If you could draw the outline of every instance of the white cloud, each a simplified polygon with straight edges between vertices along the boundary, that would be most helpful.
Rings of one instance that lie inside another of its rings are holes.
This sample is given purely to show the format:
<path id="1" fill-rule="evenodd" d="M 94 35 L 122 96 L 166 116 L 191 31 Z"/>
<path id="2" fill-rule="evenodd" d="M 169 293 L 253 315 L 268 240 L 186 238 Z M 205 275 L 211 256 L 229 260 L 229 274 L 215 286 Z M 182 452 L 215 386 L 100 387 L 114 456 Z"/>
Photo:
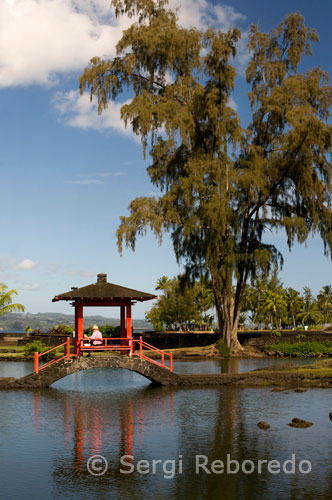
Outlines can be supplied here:
<path id="1" fill-rule="evenodd" d="M 205 29 L 209 27 L 215 27 L 219 29 L 225 30 L 241 21 L 243 21 L 247 18 L 242 14 L 238 12 L 232 7 L 228 5 L 215 5 L 206 0 L 169 0 L 169 6 L 172 10 L 179 7 L 179 22 L 184 28 L 196 27 L 200 29 Z"/>
<path id="2" fill-rule="evenodd" d="M 44 274 L 48 276 L 51 276 L 57 274 L 59 271 L 60 267 L 57 263 L 53 262 L 49 262 L 46 266 L 44 270 Z"/>
<path id="3" fill-rule="evenodd" d="M 113 177 L 126 176 L 127 174 L 127 172 L 117 171 L 115 172 L 103 172 L 96 174 L 99 176 L 103 178 L 109 177 Z"/>
<path id="4" fill-rule="evenodd" d="M 238 111 L 238 107 L 236 102 L 234 98 L 232 97 L 230 97 L 228 101 L 228 105 L 235 111 Z"/>
<path id="5" fill-rule="evenodd" d="M 66 181 L 64 181 L 68 184 L 87 185 L 97 185 L 104 184 L 107 179 L 108 178 L 113 177 L 111 178 L 128 175 L 127 174 L 126 172 L 103 172 L 94 174 L 93 173 L 94 177 L 90 176 L 79 174 L 76 175 L 80 178 L 74 180 Z"/>
<path id="6" fill-rule="evenodd" d="M 77 127 L 85 129 L 94 129 L 98 130 L 113 129 L 132 138 L 136 138 L 132 131 L 130 126 L 126 127 L 120 117 L 120 109 L 125 102 L 118 102 L 110 101 L 108 108 L 100 115 L 98 115 L 95 103 L 91 103 L 89 95 L 86 93 L 81 96 L 78 90 L 72 90 L 68 92 L 56 91 L 53 101 L 54 107 L 61 117 L 62 116 L 66 124 L 72 127 Z"/>
<path id="7" fill-rule="evenodd" d="M 0 0 L 0 87 L 36 84 L 48 85 L 56 81 L 56 73 L 77 71 L 82 69 L 93 56 L 99 55 L 103 57 L 107 55 L 111 56 L 115 55 L 115 45 L 122 32 L 131 22 L 125 16 L 115 22 L 108 0 Z"/>
<path id="8" fill-rule="evenodd" d="M 65 182 L 69 184 L 88 185 L 99 185 L 104 183 L 99 179 L 87 178 L 85 179 L 83 179 L 71 181 L 67 181 Z"/>
<path id="9" fill-rule="evenodd" d="M 30 283 L 32 284 L 26 283 L 28 284 L 24 284 L 19 287 L 21 290 L 32 291 L 36 291 L 40 289 L 40 284 L 36 283 Z"/>
<path id="10" fill-rule="evenodd" d="M 16 265 L 17 270 L 18 269 L 25 270 L 30 270 L 38 266 L 38 262 L 30 259 L 25 259 Z"/>
<path id="11" fill-rule="evenodd" d="M 125 16 L 115 19 L 109 0 L 0 0 L 0 87 L 35 84 L 48 85 L 56 83 L 59 74 L 82 70 L 93 56 L 110 57 L 115 56 L 115 47 L 123 32 L 134 21 Z M 246 18 L 229 5 L 214 5 L 206 0 L 169 0 L 169 7 L 173 9 L 180 6 L 179 21 L 185 27 L 195 26 L 202 29 L 211 26 L 225 29 Z M 83 126 L 78 120 L 76 126 Z"/>

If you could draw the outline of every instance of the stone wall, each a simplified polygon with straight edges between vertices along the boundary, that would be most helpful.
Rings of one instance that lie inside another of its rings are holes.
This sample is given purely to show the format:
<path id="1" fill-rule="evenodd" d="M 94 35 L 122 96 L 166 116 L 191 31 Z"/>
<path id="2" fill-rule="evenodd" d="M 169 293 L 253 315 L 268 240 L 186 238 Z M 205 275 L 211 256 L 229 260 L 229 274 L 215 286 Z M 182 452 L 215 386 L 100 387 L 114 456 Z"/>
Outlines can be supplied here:
<path id="1" fill-rule="evenodd" d="M 25 337 L 17 341 L 17 345 L 21 346 L 36 341 L 40 341 L 40 342 L 49 346 L 55 346 L 61 344 L 65 342 L 68 336 L 68 335 L 61 336 L 61 335 L 54 336 L 52 335 L 43 334 L 39 335 L 40 334 L 36 334 L 28 337 Z M 71 337 L 71 342 L 72 344 L 73 340 Z"/>
<path id="2" fill-rule="evenodd" d="M 134 333 L 134 338 L 138 340 L 141 335 L 144 341 L 158 348 L 163 349 L 180 348 L 184 347 L 207 346 L 216 343 L 219 338 L 219 335 L 215 333 L 203 333 L 185 332 L 187 333 L 171 332 L 167 333 L 163 332 L 147 332 L 143 333 Z"/>

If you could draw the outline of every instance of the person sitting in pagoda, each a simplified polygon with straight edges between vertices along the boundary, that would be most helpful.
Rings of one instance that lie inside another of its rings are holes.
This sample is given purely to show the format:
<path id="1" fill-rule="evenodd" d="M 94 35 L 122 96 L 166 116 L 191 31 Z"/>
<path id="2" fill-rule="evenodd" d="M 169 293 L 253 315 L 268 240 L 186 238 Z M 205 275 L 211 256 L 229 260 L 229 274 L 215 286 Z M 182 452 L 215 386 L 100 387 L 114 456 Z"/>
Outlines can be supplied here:
<path id="1" fill-rule="evenodd" d="M 93 333 L 92 334 L 90 337 L 84 337 L 85 340 L 90 340 L 92 346 L 99 346 L 103 344 L 103 339 L 102 334 L 99 330 L 98 326 L 96 325 L 95 324 L 92 328 Z"/>

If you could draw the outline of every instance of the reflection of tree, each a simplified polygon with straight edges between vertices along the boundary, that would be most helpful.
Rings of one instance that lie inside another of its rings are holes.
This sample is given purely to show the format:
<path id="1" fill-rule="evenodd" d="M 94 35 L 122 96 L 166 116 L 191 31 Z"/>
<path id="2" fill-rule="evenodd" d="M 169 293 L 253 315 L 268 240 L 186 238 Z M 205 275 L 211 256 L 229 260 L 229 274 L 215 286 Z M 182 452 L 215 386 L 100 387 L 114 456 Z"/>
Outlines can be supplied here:
<path id="1" fill-rule="evenodd" d="M 196 475 L 195 464 L 196 455 L 206 455 L 208 459 L 207 467 L 210 471 L 211 461 L 226 459 L 226 454 L 238 449 L 237 428 L 239 424 L 237 410 L 239 389 L 212 389 L 204 389 L 209 395 L 202 400 L 202 416 L 201 421 L 188 421 L 182 418 L 179 422 L 180 429 L 179 446 L 179 452 L 185 456 L 185 463 L 184 474 L 176 478 L 176 485 L 173 498 L 207 499 L 222 498 L 229 499 L 242 498 L 236 496 L 238 479 L 236 475 L 232 476 L 208 474 L 201 469 L 200 473 Z M 188 442 L 192 444 L 188 450 Z M 233 456 L 238 456 L 236 451 Z M 207 413 L 211 418 L 207 419 Z"/>
<path id="2" fill-rule="evenodd" d="M 220 360 L 221 369 L 221 373 L 236 374 L 240 373 L 239 372 L 239 365 L 240 361 L 239 358 L 232 358 L 228 359 L 224 359 Z"/>

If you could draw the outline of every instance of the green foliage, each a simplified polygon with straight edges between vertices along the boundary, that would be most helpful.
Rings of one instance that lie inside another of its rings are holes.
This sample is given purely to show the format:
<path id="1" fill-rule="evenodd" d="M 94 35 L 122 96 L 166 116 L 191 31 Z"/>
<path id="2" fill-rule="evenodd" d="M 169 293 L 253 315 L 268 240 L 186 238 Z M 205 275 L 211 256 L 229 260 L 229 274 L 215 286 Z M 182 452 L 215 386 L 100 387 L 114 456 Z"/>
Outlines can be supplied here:
<path id="1" fill-rule="evenodd" d="M 12 296 L 18 294 L 17 290 L 13 289 L 8 290 L 7 286 L 1 283 L 0 284 L 0 316 L 4 315 L 11 312 L 18 312 L 16 311 L 24 312 L 25 308 L 24 306 L 18 303 L 12 303 Z"/>
<path id="2" fill-rule="evenodd" d="M 106 326 L 101 326 L 100 325 L 99 330 L 105 338 L 109 338 L 113 337 L 118 338 L 120 337 L 120 330 L 121 332 L 120 326 L 116 326 L 104 325 Z M 91 325 L 90 327 L 84 330 L 84 334 L 88 336 L 92 335 L 93 331 Z"/>
<path id="3" fill-rule="evenodd" d="M 66 335 L 68 336 L 72 336 L 74 328 L 75 327 L 64 325 L 65 324 L 60 324 L 55 326 L 54 326 L 50 329 L 48 333 L 51 335 L 57 336 L 58 335 L 62 336 Z"/>
<path id="4" fill-rule="evenodd" d="M 31 358 L 33 357 L 35 352 L 41 353 L 51 349 L 51 347 L 38 341 L 34 341 L 25 345 L 24 350 L 24 354 L 26 358 Z M 45 360 L 47 361 L 51 359 L 54 359 L 56 355 L 56 350 L 53 351 L 45 355 Z"/>
<path id="5" fill-rule="evenodd" d="M 327 341 L 327 342 L 322 343 L 314 341 L 309 341 L 307 342 L 290 344 L 292 343 L 279 343 L 265 346 L 264 349 L 267 352 L 276 352 L 281 353 L 285 355 L 292 356 L 307 357 L 323 355 L 332 355 L 332 342 Z"/>
<path id="6" fill-rule="evenodd" d="M 326 285 L 321 289 L 316 298 L 313 295 L 309 287 L 305 287 L 302 296 L 298 290 L 291 288 L 284 288 L 277 276 L 276 270 L 271 277 L 267 275 L 262 276 L 252 282 L 245 290 L 242 310 L 246 313 L 246 319 L 250 321 L 253 325 L 261 323 L 268 325 L 287 328 L 291 325 L 294 330 L 303 330 L 303 326 L 296 326 L 300 323 L 307 326 L 310 329 L 318 329 L 325 323 L 332 322 L 332 307 L 329 294 L 332 290 L 332 286 Z"/>
<path id="7" fill-rule="evenodd" d="M 246 129 L 241 127 L 239 116 L 230 106 L 236 73 L 232 63 L 241 34 L 238 29 L 230 29 L 226 32 L 210 28 L 206 30 L 186 29 L 179 25 L 176 12 L 167 9 L 167 0 L 111 0 L 117 16 L 137 14 L 138 20 L 124 32 L 118 44 L 116 57 L 106 61 L 95 56 L 80 78 L 81 93 L 87 88 L 97 100 L 99 114 L 107 108 L 109 100 L 117 98 L 124 90 L 131 89 L 134 97 L 120 109 L 122 118 L 141 137 L 144 153 L 151 138 L 151 161 L 148 171 L 152 184 L 160 191 L 160 197 L 138 197 L 129 204 L 129 216 L 123 216 L 117 233 L 119 250 L 125 245 L 135 249 L 136 238 L 150 229 L 160 241 L 164 232 L 170 232 L 177 260 L 185 263 L 187 273 L 192 279 L 208 274 L 211 280 L 220 330 L 226 343 L 234 349 L 239 346 L 236 333 L 246 282 L 261 270 L 266 271 L 274 264 L 282 262 L 282 257 L 275 246 L 263 241 L 267 231 L 284 231 L 290 249 L 296 241 L 303 243 L 312 232 L 319 234 L 324 243 L 325 253 L 329 255 L 332 243 L 331 180 L 331 162 L 332 128 L 329 121 L 332 93 L 327 74 L 319 67 L 300 73 L 303 56 L 311 55 L 311 43 L 318 40 L 316 33 L 305 25 L 303 15 L 290 13 L 271 33 L 263 33 L 256 24 L 251 26 L 249 37 L 250 58 L 246 72 L 252 116 Z M 285 297 L 270 297 L 269 310 L 274 322 L 287 307 Z M 235 294 L 231 289 L 235 281 Z"/>
<path id="8" fill-rule="evenodd" d="M 230 356 L 231 352 L 231 351 L 228 345 L 221 339 L 216 343 L 216 346 L 221 356 L 227 358 Z"/>
<path id="9" fill-rule="evenodd" d="M 280 331 L 276 330 L 273 330 L 270 332 L 271 336 L 276 337 L 281 337 L 281 335 L 282 335 Z"/>
<path id="10" fill-rule="evenodd" d="M 27 327 L 26 325 L 24 329 L 26 332 L 28 338 L 31 334 L 32 334 L 33 330 L 28 324 Z"/>
<path id="11" fill-rule="evenodd" d="M 210 326 L 213 320 L 213 316 L 205 314 L 213 305 L 213 300 L 210 288 L 202 282 L 188 283 L 182 275 L 171 280 L 165 277 L 158 279 L 157 287 L 162 280 L 168 285 L 162 287 L 163 293 L 158 300 L 146 314 L 145 318 L 152 322 L 154 329 L 158 331 L 163 330 L 165 326 L 166 329 L 187 330 L 191 324 L 203 326 L 204 325 Z"/>

